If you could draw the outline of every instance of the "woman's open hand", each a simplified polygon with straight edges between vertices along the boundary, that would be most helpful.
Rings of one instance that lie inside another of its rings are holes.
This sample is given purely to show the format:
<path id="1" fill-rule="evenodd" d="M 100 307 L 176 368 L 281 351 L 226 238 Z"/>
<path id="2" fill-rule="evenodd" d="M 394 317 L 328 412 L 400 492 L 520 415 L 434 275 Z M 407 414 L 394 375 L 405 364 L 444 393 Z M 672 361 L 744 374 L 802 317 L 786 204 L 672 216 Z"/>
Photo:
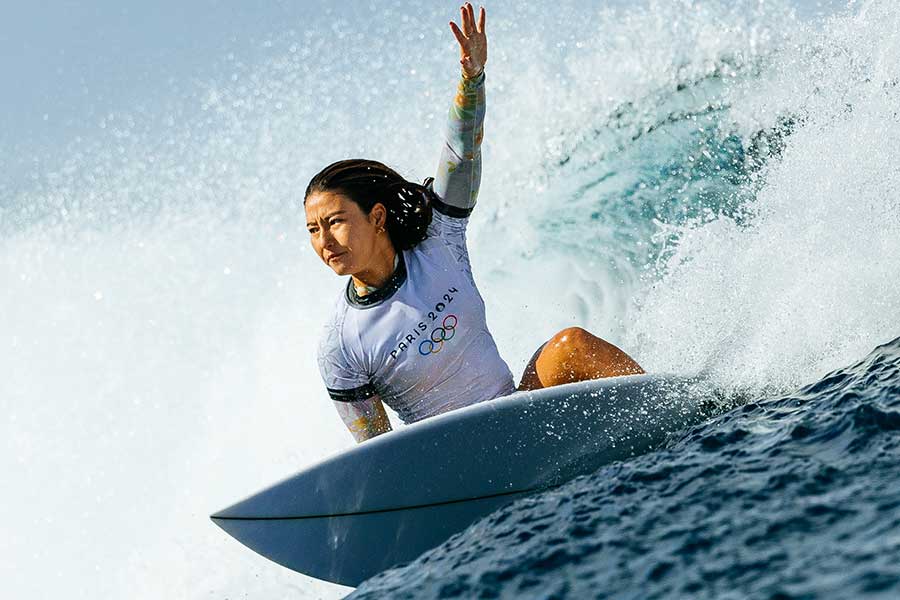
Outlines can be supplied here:
<path id="1" fill-rule="evenodd" d="M 487 59 L 487 43 L 485 31 L 485 9 L 481 7 L 479 13 L 479 18 L 476 26 L 473 5 L 468 2 L 460 8 L 462 28 L 451 21 L 449 25 L 460 46 L 462 73 L 467 78 L 474 78 L 481 74 Z"/>

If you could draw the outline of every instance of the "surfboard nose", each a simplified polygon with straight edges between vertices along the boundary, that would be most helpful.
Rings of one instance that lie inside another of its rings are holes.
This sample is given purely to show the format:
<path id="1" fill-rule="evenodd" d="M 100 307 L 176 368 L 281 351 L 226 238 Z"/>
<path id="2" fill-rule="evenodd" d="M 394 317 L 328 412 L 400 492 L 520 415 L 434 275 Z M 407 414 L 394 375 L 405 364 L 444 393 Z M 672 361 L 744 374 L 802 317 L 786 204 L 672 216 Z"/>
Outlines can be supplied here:
<path id="1" fill-rule="evenodd" d="M 290 523 L 271 516 L 258 513 L 258 502 L 254 499 L 262 494 L 257 494 L 209 515 L 212 522 L 237 541 L 264 556 L 285 566 L 292 567 L 292 563 L 289 556 L 284 556 L 284 549 L 292 546 L 285 537 L 293 534 Z M 270 543 L 276 539 L 276 543 Z"/>
<path id="2" fill-rule="evenodd" d="M 217 512 L 211 515 L 210 514 L 210 519 L 219 524 L 218 521 L 225 520 L 229 518 L 230 511 L 234 507 L 228 507 Z"/>
<path id="3" fill-rule="evenodd" d="M 271 516 L 264 512 L 257 499 L 264 494 L 265 490 L 252 495 L 216 512 L 209 517 L 215 521 L 219 521 L 229 519 L 235 519 Z"/>
<path id="4" fill-rule="evenodd" d="M 235 536 L 231 527 L 230 528 L 231 521 L 227 517 L 223 517 L 220 513 L 217 513 L 209 516 L 214 524 L 218 526 L 227 533 L 239 541 L 242 541 L 237 537 Z"/>
<path id="5" fill-rule="evenodd" d="M 241 534 L 242 528 L 238 525 L 241 520 L 253 519 L 246 509 L 246 499 L 213 513 L 210 518 L 213 522 L 227 533 L 244 544 Z"/>
<path id="6" fill-rule="evenodd" d="M 306 507 L 308 496 L 316 496 L 308 492 L 310 487 L 305 479 L 294 476 L 251 495 L 211 515 L 212 520 L 241 519 L 266 519 L 305 516 L 317 513 L 309 511 Z"/>
<path id="7" fill-rule="evenodd" d="M 250 516 L 247 510 L 246 499 L 213 513 L 210 517 L 213 521 L 218 523 L 218 521 L 230 519 L 237 519 Z"/>

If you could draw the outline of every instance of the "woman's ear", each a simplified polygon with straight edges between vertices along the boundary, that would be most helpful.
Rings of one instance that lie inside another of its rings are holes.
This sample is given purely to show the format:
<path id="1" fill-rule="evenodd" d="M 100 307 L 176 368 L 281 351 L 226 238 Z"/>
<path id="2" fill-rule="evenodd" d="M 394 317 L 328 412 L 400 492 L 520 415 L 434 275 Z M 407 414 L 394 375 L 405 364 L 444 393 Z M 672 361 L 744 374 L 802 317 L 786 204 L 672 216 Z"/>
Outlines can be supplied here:
<path id="1" fill-rule="evenodd" d="M 378 229 L 382 229 L 386 227 L 387 214 L 387 210 L 384 205 L 380 203 L 376 203 L 372 208 L 369 214 L 369 217 L 373 225 Z"/>

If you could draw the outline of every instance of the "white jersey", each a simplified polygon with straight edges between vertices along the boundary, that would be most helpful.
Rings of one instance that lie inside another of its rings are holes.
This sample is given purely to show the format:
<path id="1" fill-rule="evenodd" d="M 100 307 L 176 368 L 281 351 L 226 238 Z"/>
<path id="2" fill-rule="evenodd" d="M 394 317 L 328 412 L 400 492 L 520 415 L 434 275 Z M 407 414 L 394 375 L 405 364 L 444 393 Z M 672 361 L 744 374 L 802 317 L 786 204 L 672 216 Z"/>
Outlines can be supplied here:
<path id="1" fill-rule="evenodd" d="M 339 297 L 335 311 L 323 334 L 319 349 L 319 366 L 329 394 L 334 401 L 359 402 L 377 396 L 408 423 L 451 410 L 511 393 L 515 390 L 511 372 L 501 357 L 486 324 L 484 302 L 475 285 L 466 248 L 465 231 L 468 217 L 454 218 L 435 210 L 427 238 L 412 249 L 402 252 L 396 270 L 386 285 L 371 294 L 359 298 L 350 280 Z"/>

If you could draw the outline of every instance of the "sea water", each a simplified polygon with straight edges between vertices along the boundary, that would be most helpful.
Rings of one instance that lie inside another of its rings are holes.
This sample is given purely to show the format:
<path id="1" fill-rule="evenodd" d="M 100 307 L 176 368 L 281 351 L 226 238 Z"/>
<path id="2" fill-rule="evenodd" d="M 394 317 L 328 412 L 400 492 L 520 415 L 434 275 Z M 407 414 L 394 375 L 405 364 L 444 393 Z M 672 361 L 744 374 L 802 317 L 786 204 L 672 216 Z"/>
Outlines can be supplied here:
<path id="1" fill-rule="evenodd" d="M 468 237 L 473 267 L 498 347 L 517 376 L 535 348 L 562 326 L 580 325 L 620 345 L 650 371 L 704 375 L 738 408 L 690 431 L 674 432 L 667 447 L 508 506 L 413 562 L 362 584 L 359 597 L 896 597 L 900 592 L 900 324 L 900 82 L 900 9 L 888 1 L 857 2 L 821 17 L 806 5 L 683 1 L 626 5 L 490 6 L 484 181 Z M 164 92 L 96 115 L 48 140 L 1 140 L 6 180 L 0 184 L 0 334 L 4 535 L 0 571 L 12 597 L 337 597 L 349 591 L 280 568 L 234 542 L 207 519 L 209 513 L 353 443 L 325 396 L 315 364 L 315 340 L 342 283 L 312 254 L 303 225 L 302 192 L 309 177 L 330 161 L 357 155 L 380 159 L 416 180 L 432 174 L 456 77 L 455 48 L 446 28 L 455 6 L 417 8 L 397 2 L 321 8 L 304 23 L 273 24 L 251 53 L 226 52 L 198 76 L 172 76 Z"/>

